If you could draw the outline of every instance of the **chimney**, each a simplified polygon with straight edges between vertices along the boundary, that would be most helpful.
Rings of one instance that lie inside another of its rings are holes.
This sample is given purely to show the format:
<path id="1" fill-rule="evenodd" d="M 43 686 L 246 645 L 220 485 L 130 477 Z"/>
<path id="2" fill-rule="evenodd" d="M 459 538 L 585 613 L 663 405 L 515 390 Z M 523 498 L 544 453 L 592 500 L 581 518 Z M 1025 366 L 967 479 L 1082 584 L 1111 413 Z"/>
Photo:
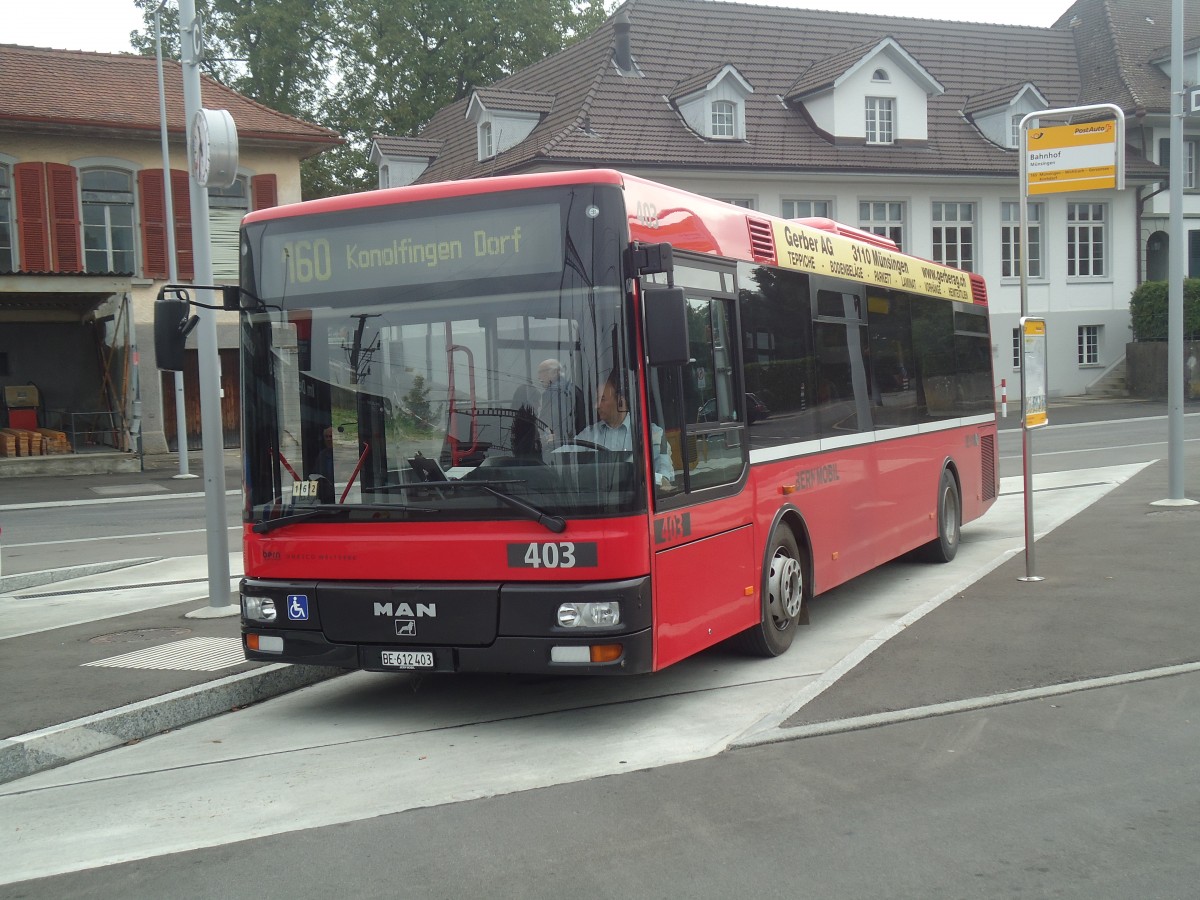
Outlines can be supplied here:
<path id="1" fill-rule="evenodd" d="M 613 28 L 615 37 L 614 54 L 614 61 L 618 69 L 625 74 L 634 70 L 631 48 L 630 34 L 631 24 L 626 10 L 621 10 L 614 19 Z"/>

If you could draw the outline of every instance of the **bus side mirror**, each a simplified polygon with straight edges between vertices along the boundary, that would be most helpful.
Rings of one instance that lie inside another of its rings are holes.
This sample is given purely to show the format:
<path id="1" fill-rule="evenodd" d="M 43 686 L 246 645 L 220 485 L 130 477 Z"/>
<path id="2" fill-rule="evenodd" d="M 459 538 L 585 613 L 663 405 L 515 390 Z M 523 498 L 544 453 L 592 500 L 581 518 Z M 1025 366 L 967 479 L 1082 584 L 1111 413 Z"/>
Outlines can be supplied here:
<path id="1" fill-rule="evenodd" d="M 222 309 L 225 311 L 240 311 L 241 307 L 241 291 L 239 286 L 233 285 L 226 285 L 221 287 L 222 297 Z"/>
<path id="2" fill-rule="evenodd" d="M 179 299 L 158 299 L 154 305 L 154 330 L 156 365 L 161 370 L 183 371 L 184 367 L 186 339 L 199 320 L 197 316 L 188 317 L 189 304 L 187 300 Z"/>
<path id="3" fill-rule="evenodd" d="M 683 289 L 678 287 L 646 287 L 642 291 L 647 360 L 650 366 L 684 366 L 689 360 L 689 348 L 685 297 Z"/>

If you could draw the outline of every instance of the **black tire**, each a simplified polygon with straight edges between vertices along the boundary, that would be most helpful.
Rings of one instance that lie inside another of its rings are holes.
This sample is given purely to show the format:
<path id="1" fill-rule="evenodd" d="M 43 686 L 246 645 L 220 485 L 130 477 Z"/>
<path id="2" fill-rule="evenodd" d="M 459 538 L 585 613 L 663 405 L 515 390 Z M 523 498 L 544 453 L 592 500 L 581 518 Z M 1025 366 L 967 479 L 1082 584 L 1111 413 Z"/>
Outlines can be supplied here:
<path id="1" fill-rule="evenodd" d="M 764 567 L 760 623 L 739 635 L 738 644 L 745 652 L 761 657 L 775 657 L 784 653 L 791 645 L 799 625 L 807 623 L 808 597 L 810 590 L 807 575 L 809 570 L 807 556 L 799 547 L 791 530 L 781 525 L 774 533 Z"/>
<path id="2" fill-rule="evenodd" d="M 943 469 L 937 495 L 937 519 L 938 537 L 921 548 L 921 556 L 928 561 L 940 563 L 947 563 L 955 559 L 960 541 L 961 517 L 961 499 L 956 480 L 949 469 Z"/>

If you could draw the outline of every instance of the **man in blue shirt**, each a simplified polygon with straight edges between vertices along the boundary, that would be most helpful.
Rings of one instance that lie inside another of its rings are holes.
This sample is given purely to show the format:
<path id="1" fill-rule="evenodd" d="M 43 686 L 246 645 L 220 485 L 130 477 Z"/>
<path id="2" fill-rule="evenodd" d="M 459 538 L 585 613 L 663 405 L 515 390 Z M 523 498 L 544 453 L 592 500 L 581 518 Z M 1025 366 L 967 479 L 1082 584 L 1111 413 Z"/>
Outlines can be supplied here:
<path id="1" fill-rule="evenodd" d="M 596 404 L 599 421 L 579 432 L 576 438 L 610 451 L 631 451 L 633 446 L 627 399 L 613 377 L 609 378 L 600 388 Z M 661 427 L 651 422 L 653 464 L 656 486 L 667 487 L 673 483 L 674 469 Z"/>

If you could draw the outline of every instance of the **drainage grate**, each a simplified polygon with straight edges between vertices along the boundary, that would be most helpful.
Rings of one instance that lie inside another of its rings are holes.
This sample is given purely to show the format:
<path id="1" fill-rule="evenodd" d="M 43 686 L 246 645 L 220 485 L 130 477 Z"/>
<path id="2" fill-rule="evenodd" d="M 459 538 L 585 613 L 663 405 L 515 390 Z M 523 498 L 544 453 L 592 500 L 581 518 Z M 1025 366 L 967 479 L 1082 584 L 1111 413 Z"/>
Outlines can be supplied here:
<path id="1" fill-rule="evenodd" d="M 245 662 L 240 638 L 195 637 L 82 664 L 87 666 L 139 669 L 201 671 L 215 671 L 235 666 Z"/>

